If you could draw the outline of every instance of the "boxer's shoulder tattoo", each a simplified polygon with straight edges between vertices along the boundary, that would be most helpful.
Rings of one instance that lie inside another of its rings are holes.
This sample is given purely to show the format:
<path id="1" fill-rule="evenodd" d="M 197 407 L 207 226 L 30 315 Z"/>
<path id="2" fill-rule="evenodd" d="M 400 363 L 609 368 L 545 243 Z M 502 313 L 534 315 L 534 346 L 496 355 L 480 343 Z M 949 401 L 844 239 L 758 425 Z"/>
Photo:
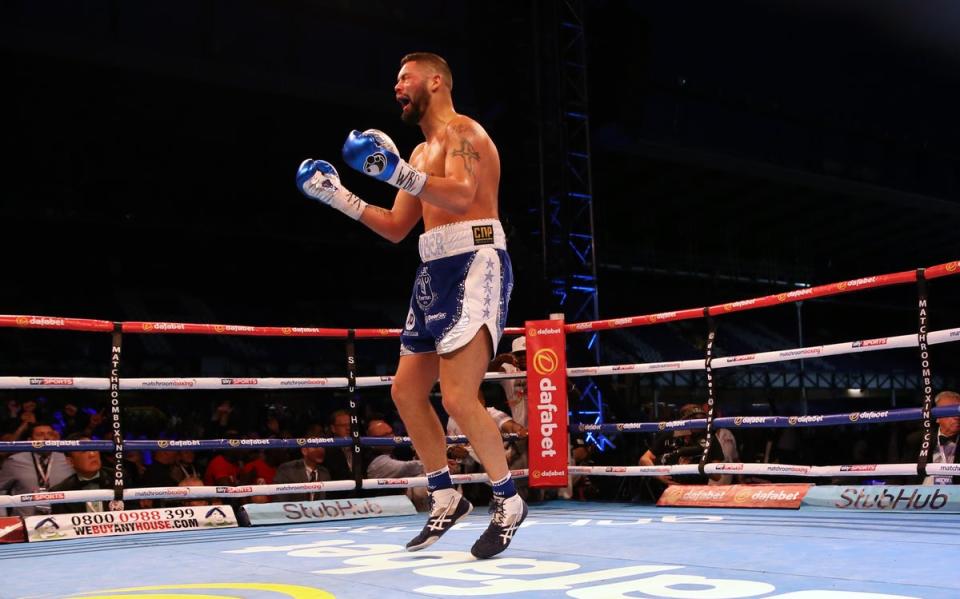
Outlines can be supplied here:
<path id="1" fill-rule="evenodd" d="M 475 149 L 469 141 L 465 139 L 461 139 L 461 144 L 460 148 L 453 151 L 452 156 L 458 156 L 463 159 L 465 168 L 471 176 L 475 175 L 474 170 L 475 163 L 479 161 L 480 155 Z"/>

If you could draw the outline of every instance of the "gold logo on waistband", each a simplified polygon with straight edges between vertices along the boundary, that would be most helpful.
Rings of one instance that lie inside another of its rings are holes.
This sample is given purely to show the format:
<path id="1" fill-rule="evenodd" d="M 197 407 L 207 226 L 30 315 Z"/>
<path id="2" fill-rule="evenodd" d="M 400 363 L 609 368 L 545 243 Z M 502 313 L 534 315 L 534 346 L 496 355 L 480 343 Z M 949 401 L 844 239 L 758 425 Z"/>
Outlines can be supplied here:
<path id="1" fill-rule="evenodd" d="M 472 226 L 474 245 L 487 245 L 494 244 L 494 227 L 491 225 L 479 225 L 477 226 Z"/>

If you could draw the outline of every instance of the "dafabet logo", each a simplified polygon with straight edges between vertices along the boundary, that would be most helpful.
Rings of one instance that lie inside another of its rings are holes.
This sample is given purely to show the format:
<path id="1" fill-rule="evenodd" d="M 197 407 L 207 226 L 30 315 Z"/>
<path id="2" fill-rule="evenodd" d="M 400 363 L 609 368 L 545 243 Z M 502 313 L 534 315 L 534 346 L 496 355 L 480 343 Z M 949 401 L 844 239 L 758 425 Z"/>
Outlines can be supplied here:
<path id="1" fill-rule="evenodd" d="M 536 373 L 542 376 L 547 376 L 555 372 L 559 365 L 559 359 L 555 351 L 551 349 L 545 348 L 537 351 L 534 355 L 533 362 L 533 366 Z"/>

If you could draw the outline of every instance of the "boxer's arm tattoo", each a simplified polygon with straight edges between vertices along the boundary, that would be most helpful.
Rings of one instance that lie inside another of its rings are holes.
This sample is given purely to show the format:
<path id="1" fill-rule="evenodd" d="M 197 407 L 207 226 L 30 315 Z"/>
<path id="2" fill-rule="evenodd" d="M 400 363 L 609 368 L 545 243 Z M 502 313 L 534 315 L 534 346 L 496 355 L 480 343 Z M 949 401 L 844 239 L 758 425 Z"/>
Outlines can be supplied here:
<path id="1" fill-rule="evenodd" d="M 465 138 L 461 137 L 461 147 L 451 153 L 454 156 L 458 156 L 463 159 L 465 169 L 471 176 L 475 176 L 474 167 L 476 162 L 478 162 L 480 158 L 479 154 L 470 142 Z"/>
<path id="2" fill-rule="evenodd" d="M 391 212 L 385 208 L 371 204 L 367 204 L 366 210 L 371 210 L 383 216 L 387 217 L 391 216 Z"/>

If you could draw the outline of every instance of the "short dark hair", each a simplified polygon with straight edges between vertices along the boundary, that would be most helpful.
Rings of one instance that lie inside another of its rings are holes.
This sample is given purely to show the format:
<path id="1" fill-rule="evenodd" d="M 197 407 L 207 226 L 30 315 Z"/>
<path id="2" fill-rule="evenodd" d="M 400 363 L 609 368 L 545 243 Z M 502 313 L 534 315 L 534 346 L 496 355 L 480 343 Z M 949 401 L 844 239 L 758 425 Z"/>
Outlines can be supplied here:
<path id="1" fill-rule="evenodd" d="M 41 419 L 37 419 L 34 423 L 30 424 L 28 428 L 28 434 L 32 434 L 35 428 L 43 426 L 49 427 L 55 430 L 54 424 L 50 421 Z"/>
<path id="2" fill-rule="evenodd" d="M 414 61 L 428 64 L 440 74 L 450 91 L 452 91 L 453 85 L 453 81 L 452 72 L 446 60 L 442 57 L 436 54 L 428 52 L 414 52 L 406 55 L 401 59 L 400 64 L 401 67 L 408 62 Z"/>
<path id="3" fill-rule="evenodd" d="M 702 418 L 707 416 L 700 404 L 693 403 L 689 403 L 683 405 L 680 409 L 680 419 L 687 420 L 697 418 Z"/>
<path id="4" fill-rule="evenodd" d="M 345 415 L 352 418 L 350 411 L 343 409 L 338 409 L 334 411 L 329 415 L 328 423 L 331 426 L 335 425 L 337 417 L 341 415 Z"/>
<path id="5" fill-rule="evenodd" d="M 67 436 L 66 441 L 87 441 L 92 439 L 88 434 L 81 432 L 75 432 Z M 92 451 L 97 451 L 99 450 L 94 450 L 79 448 L 71 450 L 66 450 L 66 453 L 70 453 Z"/>

